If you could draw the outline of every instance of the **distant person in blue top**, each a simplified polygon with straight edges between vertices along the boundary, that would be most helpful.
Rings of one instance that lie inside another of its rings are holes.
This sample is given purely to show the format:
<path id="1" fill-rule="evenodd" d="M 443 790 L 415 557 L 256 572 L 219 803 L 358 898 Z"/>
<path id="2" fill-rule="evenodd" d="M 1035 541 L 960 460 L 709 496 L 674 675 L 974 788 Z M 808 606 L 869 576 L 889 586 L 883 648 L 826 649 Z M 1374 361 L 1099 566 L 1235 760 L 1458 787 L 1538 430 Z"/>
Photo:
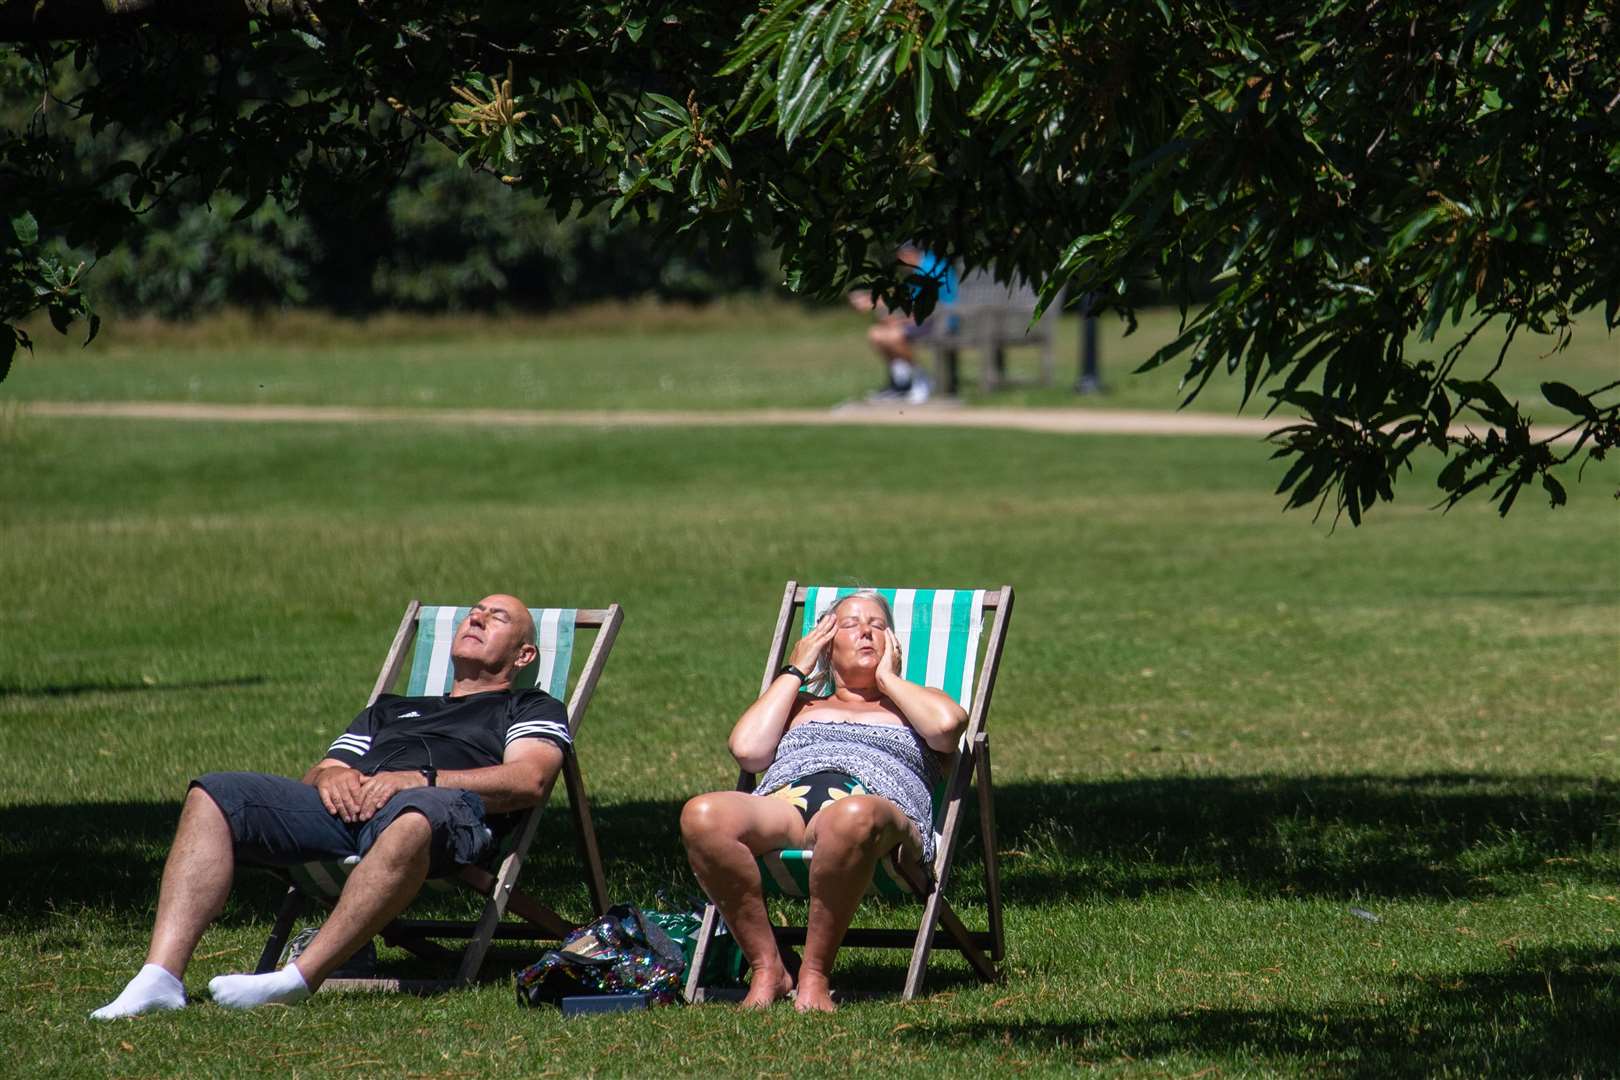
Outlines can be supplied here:
<path id="1" fill-rule="evenodd" d="M 893 311 L 877 303 L 871 292 L 862 290 L 850 294 L 850 303 L 859 310 L 877 312 L 878 318 L 868 332 L 868 339 L 884 363 L 887 374 L 886 385 L 869 396 L 869 400 L 925 403 L 932 395 L 932 386 L 926 374 L 915 364 L 914 344 L 948 325 L 954 318 L 950 310 L 957 298 L 957 275 L 947 259 L 907 243 L 896 252 L 898 261 L 915 269 L 908 282 L 913 298 L 920 297 L 925 289 L 935 292 L 935 306 L 932 313 L 920 323 L 906 313 Z"/>

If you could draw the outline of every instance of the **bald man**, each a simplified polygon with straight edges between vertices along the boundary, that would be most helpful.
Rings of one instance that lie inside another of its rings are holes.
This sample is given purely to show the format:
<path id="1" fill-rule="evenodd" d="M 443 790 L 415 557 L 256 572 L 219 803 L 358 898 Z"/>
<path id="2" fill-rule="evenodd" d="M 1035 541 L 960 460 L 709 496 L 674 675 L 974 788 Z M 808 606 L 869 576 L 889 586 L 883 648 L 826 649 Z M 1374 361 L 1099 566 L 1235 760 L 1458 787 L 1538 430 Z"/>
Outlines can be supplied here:
<path id="1" fill-rule="evenodd" d="M 185 1006 L 184 971 L 206 927 L 222 911 L 237 865 L 286 866 L 316 860 L 360 857 L 329 917 L 296 961 L 276 973 L 221 975 L 208 984 L 214 1002 L 236 1008 L 301 1001 L 408 905 L 428 877 L 447 874 L 486 855 L 504 816 L 536 805 L 551 791 L 570 738 L 564 706 L 541 690 L 511 691 L 516 673 L 538 659 L 533 622 L 525 605 L 510 595 L 491 595 L 473 607 L 454 635 L 451 652 L 455 680 L 448 697 L 409 698 L 386 694 L 362 712 L 300 781 L 257 773 L 210 773 L 191 782 L 162 879 L 155 923 L 145 965 L 114 1001 L 90 1014 L 94 1019 L 112 1019 Z"/>

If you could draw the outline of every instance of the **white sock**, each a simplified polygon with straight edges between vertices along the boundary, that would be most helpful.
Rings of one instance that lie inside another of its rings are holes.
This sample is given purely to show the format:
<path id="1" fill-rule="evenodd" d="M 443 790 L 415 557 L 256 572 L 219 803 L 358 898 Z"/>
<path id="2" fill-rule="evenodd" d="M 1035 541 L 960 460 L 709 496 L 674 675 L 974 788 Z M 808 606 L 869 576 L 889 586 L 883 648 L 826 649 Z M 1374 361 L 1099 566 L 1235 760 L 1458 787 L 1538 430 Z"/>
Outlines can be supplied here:
<path id="1" fill-rule="evenodd" d="M 297 966 L 290 963 L 280 970 L 262 974 L 235 974 L 218 976 L 209 981 L 209 989 L 214 1002 L 231 1008 L 248 1009 L 271 1003 L 293 1004 L 308 998 L 311 992 Z"/>
<path id="2" fill-rule="evenodd" d="M 911 384 L 913 376 L 913 365 L 911 361 L 896 358 L 889 361 L 890 381 L 895 388 L 903 390 L 908 389 Z"/>
<path id="3" fill-rule="evenodd" d="M 153 1011 L 181 1009 L 186 1005 L 186 996 L 182 982 L 162 966 L 146 963 L 113 1001 L 89 1014 L 92 1019 L 107 1020 L 134 1016 Z"/>

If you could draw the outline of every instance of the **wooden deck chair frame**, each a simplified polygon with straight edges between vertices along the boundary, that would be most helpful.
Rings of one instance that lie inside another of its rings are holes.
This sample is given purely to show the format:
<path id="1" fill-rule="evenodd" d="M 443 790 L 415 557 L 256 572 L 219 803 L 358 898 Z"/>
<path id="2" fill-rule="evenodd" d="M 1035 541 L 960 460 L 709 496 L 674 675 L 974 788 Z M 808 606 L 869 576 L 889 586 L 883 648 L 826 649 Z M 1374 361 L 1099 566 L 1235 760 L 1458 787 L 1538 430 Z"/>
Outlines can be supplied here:
<path id="1" fill-rule="evenodd" d="M 959 950 L 982 981 L 997 982 L 1005 945 L 995 837 L 987 721 L 1013 603 L 1013 588 L 985 589 L 982 613 L 994 612 L 977 672 L 967 726 L 947 774 L 942 821 L 934 862 L 929 876 L 894 857 L 890 868 L 908 884 L 911 892 L 925 907 L 917 931 L 852 927 L 843 938 L 843 946 L 867 948 L 903 948 L 912 951 L 901 999 L 911 1001 L 921 990 L 937 931 L 945 931 L 943 945 Z M 987 908 L 987 930 L 970 930 L 944 897 L 963 826 L 967 791 L 976 782 Z M 803 608 L 811 589 L 789 580 L 785 589 L 761 686 L 761 694 L 777 676 L 786 654 L 795 613 Z M 719 922 L 717 908 L 707 904 L 685 983 L 685 997 L 695 1003 L 704 999 L 699 979 Z M 802 946 L 807 930 L 799 927 L 775 927 L 778 947 Z M 742 769 L 736 790 L 752 792 L 758 780 L 752 773 Z"/>
<path id="2" fill-rule="evenodd" d="M 378 935 L 387 943 L 448 966 L 455 961 L 457 973 L 453 980 L 412 980 L 389 978 L 330 978 L 321 989 L 392 991 L 427 993 L 470 984 L 478 975 L 489 948 L 496 939 L 550 940 L 563 938 L 579 925 L 525 894 L 516 885 L 546 803 L 542 802 L 525 813 L 514 825 L 495 873 L 479 866 L 464 866 L 456 879 L 486 898 L 483 910 L 477 921 L 397 918 Z M 604 609 L 575 609 L 574 630 L 596 630 L 596 636 L 566 704 L 570 733 L 576 737 L 623 619 L 622 609 L 616 603 Z M 587 885 L 595 915 L 602 915 L 609 906 L 602 863 L 576 750 L 565 751 L 562 768 Z M 312 899 L 297 884 L 290 885 L 255 970 L 258 974 L 274 970 L 293 926 Z M 409 604 L 366 705 L 397 684 L 424 605 L 413 599 Z M 460 954 L 436 943 L 439 938 L 468 940 Z M 507 913 L 524 921 L 506 921 Z"/>

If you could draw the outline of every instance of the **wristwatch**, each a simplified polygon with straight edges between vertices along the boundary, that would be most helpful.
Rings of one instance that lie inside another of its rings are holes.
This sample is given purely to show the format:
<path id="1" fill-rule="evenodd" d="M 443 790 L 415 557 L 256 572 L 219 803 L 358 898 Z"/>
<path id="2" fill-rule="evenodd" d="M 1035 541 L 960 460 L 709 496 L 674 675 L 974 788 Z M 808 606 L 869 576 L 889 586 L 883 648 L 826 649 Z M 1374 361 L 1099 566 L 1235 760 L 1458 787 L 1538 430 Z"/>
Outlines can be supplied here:
<path id="1" fill-rule="evenodd" d="M 797 678 L 802 686 L 808 683 L 808 677 L 802 670 L 791 664 L 785 664 L 777 673 L 778 678 L 782 675 L 791 675 Z"/>
<path id="2" fill-rule="evenodd" d="M 431 766 L 425 766 L 418 770 L 425 779 L 428 787 L 436 787 L 438 770 Z"/>

